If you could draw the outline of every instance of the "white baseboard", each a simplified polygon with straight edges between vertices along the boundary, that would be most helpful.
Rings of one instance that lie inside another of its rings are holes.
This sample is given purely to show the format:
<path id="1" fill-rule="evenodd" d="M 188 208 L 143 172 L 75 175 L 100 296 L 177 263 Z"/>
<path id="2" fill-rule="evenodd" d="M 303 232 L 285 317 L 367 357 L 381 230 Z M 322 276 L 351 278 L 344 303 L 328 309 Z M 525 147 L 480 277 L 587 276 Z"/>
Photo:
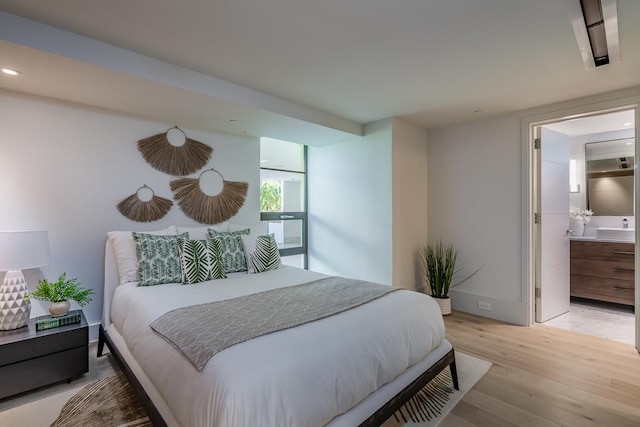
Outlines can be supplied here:
<path id="1" fill-rule="evenodd" d="M 498 299 L 491 297 L 461 291 L 451 290 L 450 295 L 452 302 L 452 309 L 461 311 L 518 325 L 526 326 L 528 324 L 526 320 L 526 307 L 521 301 L 511 301 Z M 491 310 L 479 309 L 479 302 L 490 304 Z"/>

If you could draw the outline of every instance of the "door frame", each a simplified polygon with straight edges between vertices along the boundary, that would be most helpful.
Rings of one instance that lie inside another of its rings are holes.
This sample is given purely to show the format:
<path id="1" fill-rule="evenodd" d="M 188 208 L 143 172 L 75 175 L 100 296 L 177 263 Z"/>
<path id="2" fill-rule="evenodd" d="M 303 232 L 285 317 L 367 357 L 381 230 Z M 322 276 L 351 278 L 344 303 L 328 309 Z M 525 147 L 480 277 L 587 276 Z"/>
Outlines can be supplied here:
<path id="1" fill-rule="evenodd" d="M 534 127 L 569 119 L 578 118 L 627 109 L 635 109 L 635 147 L 634 182 L 635 188 L 634 215 L 636 222 L 636 242 L 640 242 L 640 174 L 638 170 L 638 162 L 640 151 L 640 96 L 636 95 L 581 105 L 577 102 L 574 106 L 556 110 L 552 110 L 521 118 L 522 176 L 522 225 L 521 229 L 522 237 L 522 300 L 525 307 L 525 318 L 527 326 L 532 326 L 535 322 L 535 269 L 537 257 L 535 240 L 536 232 L 534 217 L 536 206 L 536 184 L 534 146 Z M 635 252 L 635 301 L 636 307 L 640 307 L 640 251 Z M 640 353 L 640 310 L 636 310 L 636 348 Z"/>

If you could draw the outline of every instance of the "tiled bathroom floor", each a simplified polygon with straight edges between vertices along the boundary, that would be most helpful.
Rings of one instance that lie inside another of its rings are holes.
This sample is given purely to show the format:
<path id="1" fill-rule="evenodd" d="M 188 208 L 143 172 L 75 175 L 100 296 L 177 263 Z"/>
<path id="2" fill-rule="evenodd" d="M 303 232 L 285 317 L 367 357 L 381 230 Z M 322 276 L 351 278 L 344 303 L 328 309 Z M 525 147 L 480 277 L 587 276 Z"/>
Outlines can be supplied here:
<path id="1" fill-rule="evenodd" d="M 625 343 L 635 345 L 635 316 L 632 308 L 630 307 L 594 303 L 582 300 L 572 300 L 570 311 L 563 315 L 559 316 L 544 323 L 545 325 L 574 331 L 589 335 L 602 337 L 608 339 Z"/>

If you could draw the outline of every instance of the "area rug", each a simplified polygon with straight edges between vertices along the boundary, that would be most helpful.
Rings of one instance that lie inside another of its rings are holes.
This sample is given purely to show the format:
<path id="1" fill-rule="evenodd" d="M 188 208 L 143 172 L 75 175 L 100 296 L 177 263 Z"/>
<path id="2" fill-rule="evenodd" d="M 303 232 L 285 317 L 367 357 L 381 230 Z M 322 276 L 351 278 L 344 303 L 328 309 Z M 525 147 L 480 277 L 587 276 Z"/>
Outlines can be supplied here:
<path id="1" fill-rule="evenodd" d="M 97 381 L 86 386 L 69 399 L 62 409 L 60 415 L 50 427 L 103 427 L 107 426 L 132 427 L 151 427 L 151 423 L 127 381 L 121 373 Z M 456 352 L 456 358 L 460 390 L 454 390 L 449 369 L 445 369 L 384 423 L 383 427 L 418 427 L 436 426 L 491 367 L 490 363 L 462 353 Z"/>
<path id="2" fill-rule="evenodd" d="M 151 427 L 152 424 L 123 374 L 121 373 L 99 380 L 86 386 L 71 398 L 63 407 L 59 416 L 50 427 L 97 427 L 112 426 Z"/>
<path id="3" fill-rule="evenodd" d="M 428 427 L 437 426 L 470 389 L 475 385 L 490 368 L 491 363 L 456 351 L 456 363 L 458 374 L 459 390 L 454 390 L 449 368 L 445 369 L 388 419 L 381 427 Z"/>

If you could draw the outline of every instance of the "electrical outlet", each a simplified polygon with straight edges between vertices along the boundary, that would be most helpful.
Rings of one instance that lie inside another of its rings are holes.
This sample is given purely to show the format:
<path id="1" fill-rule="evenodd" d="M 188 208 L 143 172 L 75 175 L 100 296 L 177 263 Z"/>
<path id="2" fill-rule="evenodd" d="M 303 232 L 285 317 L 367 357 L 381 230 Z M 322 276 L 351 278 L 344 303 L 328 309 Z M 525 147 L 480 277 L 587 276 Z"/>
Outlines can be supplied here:
<path id="1" fill-rule="evenodd" d="M 486 310 L 490 311 L 491 309 L 491 303 L 488 302 L 478 301 L 478 308 L 482 310 Z"/>

